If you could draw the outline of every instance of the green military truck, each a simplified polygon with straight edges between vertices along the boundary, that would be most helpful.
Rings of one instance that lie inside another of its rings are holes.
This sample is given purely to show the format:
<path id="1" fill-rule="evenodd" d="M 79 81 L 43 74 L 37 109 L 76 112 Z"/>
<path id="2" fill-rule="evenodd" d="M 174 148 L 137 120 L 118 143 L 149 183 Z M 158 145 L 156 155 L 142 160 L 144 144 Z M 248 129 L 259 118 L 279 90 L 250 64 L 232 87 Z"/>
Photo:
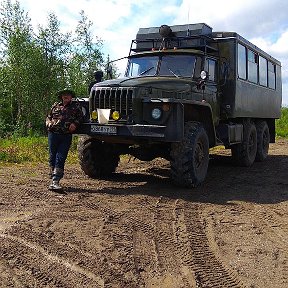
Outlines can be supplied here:
<path id="1" fill-rule="evenodd" d="M 270 143 L 275 143 L 275 119 L 279 118 L 282 98 L 281 63 L 245 39 L 235 32 L 213 32 L 211 27 L 203 23 L 195 24 L 141 28 L 131 44 L 127 67 L 124 78 L 108 80 L 95 84 L 88 98 L 78 102 L 83 106 L 85 121 L 78 131 L 82 136 L 79 141 L 78 150 L 81 167 L 86 174 L 93 178 L 105 177 L 113 173 L 118 165 L 121 154 L 129 154 L 143 161 L 149 161 L 159 156 L 170 161 L 171 167 L 171 178 L 176 185 L 187 187 L 195 187 L 204 181 L 207 173 L 209 160 L 209 149 L 218 145 L 222 145 L 231 150 L 235 164 L 243 166 L 251 166 L 254 161 L 263 161 L 267 156 Z"/>

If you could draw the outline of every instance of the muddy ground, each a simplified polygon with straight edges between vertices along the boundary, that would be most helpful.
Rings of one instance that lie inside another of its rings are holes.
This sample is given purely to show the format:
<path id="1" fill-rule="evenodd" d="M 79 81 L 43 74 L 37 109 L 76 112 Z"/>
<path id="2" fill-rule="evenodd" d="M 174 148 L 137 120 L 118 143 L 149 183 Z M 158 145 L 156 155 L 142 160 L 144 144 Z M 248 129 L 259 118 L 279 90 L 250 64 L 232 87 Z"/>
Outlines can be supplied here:
<path id="1" fill-rule="evenodd" d="M 48 183 L 47 168 L 45 164 L 7 165 L 0 167 L 0 287 L 173 287 L 240 287 L 281 288 L 288 287 L 288 140 L 280 140 L 270 146 L 270 155 L 266 161 L 254 164 L 251 168 L 233 167 L 228 151 L 222 150 L 211 156 L 207 180 L 201 187 L 194 189 L 180 189 L 174 186 L 169 179 L 169 163 L 160 159 L 145 163 L 126 158 L 120 164 L 116 174 L 110 180 L 95 180 L 85 177 L 78 165 L 68 165 L 62 184 L 66 187 L 66 195 L 57 194 L 47 190 Z"/>

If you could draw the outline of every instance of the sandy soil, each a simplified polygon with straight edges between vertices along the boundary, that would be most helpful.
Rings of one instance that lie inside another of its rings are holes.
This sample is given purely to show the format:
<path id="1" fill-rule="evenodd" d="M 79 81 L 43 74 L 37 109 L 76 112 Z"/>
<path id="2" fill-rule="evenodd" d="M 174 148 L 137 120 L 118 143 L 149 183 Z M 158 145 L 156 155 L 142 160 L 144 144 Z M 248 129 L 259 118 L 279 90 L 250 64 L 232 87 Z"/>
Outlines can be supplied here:
<path id="1" fill-rule="evenodd" d="M 0 287 L 161 287 L 165 288 L 192 287 L 238 287 L 283 288 L 288 286 L 288 140 L 280 140 L 270 146 L 270 155 L 266 161 L 254 164 L 251 168 L 233 167 L 228 151 L 218 151 L 216 155 L 212 155 L 206 182 L 201 187 L 194 189 L 179 189 L 172 184 L 169 178 L 169 163 L 161 159 L 146 163 L 130 159 L 123 160 L 113 178 L 106 180 L 95 180 L 85 177 L 78 166 L 67 165 L 65 177 L 62 182 L 65 187 L 66 195 L 58 194 L 48 191 L 48 168 L 44 165 L 8 165 L 0 167 Z"/>

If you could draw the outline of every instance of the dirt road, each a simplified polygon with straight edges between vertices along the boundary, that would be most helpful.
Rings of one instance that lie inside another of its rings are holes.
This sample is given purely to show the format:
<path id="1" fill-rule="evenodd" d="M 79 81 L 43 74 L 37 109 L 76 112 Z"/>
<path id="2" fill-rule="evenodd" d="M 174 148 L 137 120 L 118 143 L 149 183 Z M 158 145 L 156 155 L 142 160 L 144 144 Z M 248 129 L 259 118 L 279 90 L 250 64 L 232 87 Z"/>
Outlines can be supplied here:
<path id="1" fill-rule="evenodd" d="M 211 157 L 207 180 L 201 187 L 194 189 L 180 189 L 172 185 L 169 179 L 169 162 L 159 159 L 149 163 L 124 159 L 112 179 L 106 180 L 93 180 L 85 177 L 77 165 L 68 167 L 62 183 L 66 188 L 66 195 L 56 194 L 48 191 L 47 167 L 43 164 L 35 165 L 23 165 L 1 166 L 0 173 L 0 287 L 161 287 L 165 288 L 192 287 L 209 287 L 213 288 L 234 287 L 287 288 L 288 282 L 288 140 L 281 140 L 270 146 L 270 155 L 266 162 L 256 163 L 250 168 L 233 167 L 227 151 L 221 151 Z"/>

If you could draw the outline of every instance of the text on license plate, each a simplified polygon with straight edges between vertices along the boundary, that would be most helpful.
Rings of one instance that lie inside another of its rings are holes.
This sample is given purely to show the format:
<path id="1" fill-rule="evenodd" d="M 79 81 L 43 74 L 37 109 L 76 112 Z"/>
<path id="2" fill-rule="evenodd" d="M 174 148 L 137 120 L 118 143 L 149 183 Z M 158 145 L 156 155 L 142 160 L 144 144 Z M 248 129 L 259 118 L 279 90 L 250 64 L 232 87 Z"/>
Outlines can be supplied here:
<path id="1" fill-rule="evenodd" d="M 91 125 L 91 131 L 92 133 L 107 134 L 117 134 L 117 131 L 116 126 L 103 126 Z"/>

